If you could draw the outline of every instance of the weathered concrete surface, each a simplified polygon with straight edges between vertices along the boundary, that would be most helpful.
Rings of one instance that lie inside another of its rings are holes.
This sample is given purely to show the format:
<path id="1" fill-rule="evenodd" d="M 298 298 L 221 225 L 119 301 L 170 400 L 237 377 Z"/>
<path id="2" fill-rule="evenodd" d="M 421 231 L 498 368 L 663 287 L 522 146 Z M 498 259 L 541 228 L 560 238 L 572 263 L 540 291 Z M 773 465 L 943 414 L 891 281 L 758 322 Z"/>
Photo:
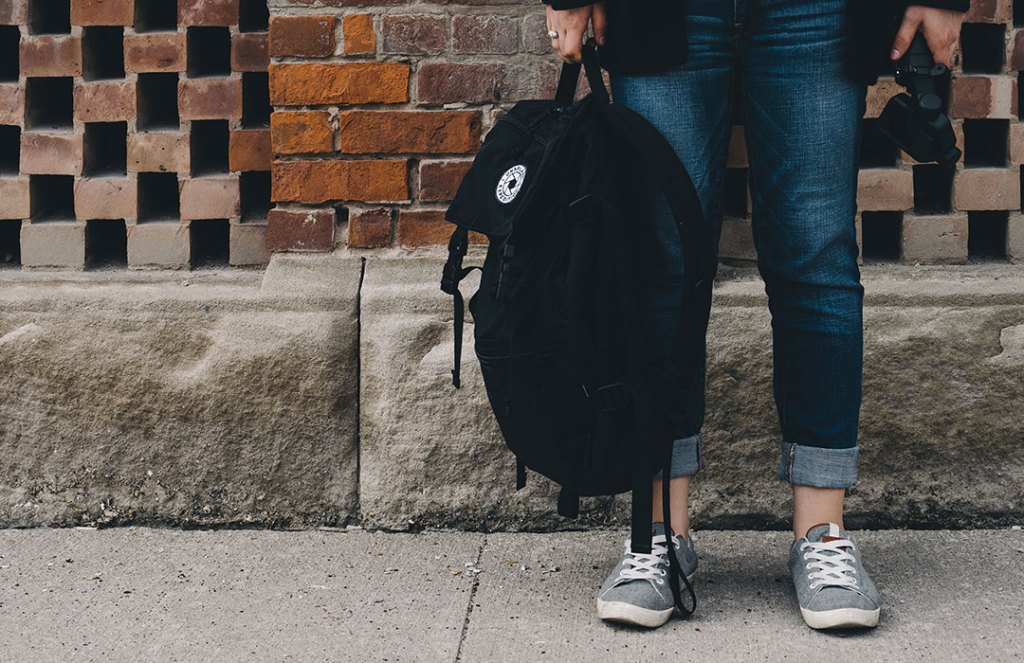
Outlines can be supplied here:
<path id="1" fill-rule="evenodd" d="M 63 525 L 94 522 L 245 523 L 264 525 L 343 524 L 357 512 L 356 401 L 357 397 L 358 291 L 363 266 L 360 257 L 276 255 L 266 271 L 111 272 L 62 273 L 0 272 L 0 526 Z"/>
<path id="2" fill-rule="evenodd" d="M 366 532 L 180 531 L 129 527 L 97 530 L 59 529 L 0 530 L 0 660 L 33 663 L 64 661 L 119 663 L 178 661 L 285 661 L 471 663 L 555 661 L 601 663 L 665 660 L 677 662 L 813 660 L 860 661 L 1019 661 L 1024 641 L 1024 531 L 891 531 L 854 533 L 884 600 L 881 624 L 872 631 L 829 634 L 809 630 L 800 617 L 785 566 L 787 534 L 746 531 L 695 533 L 700 562 L 695 582 L 700 604 L 692 620 L 675 618 L 654 632 L 606 625 L 595 614 L 595 593 L 620 553 L 626 530 L 545 534 L 374 534 Z"/>
<path id="3" fill-rule="evenodd" d="M 1016 266 L 954 268 L 866 268 L 866 351 L 860 483 L 850 492 L 849 523 L 870 526 L 984 526 L 1014 522 L 1024 510 L 1024 271 Z M 386 527 L 441 525 L 486 529 L 541 529 L 621 522 L 628 514 L 627 498 L 594 500 L 586 506 L 582 523 L 566 521 L 554 514 L 551 485 L 532 473 L 528 490 L 514 492 L 514 463 L 503 445 L 488 407 L 472 347 L 472 321 L 467 319 L 463 389 L 453 390 L 449 373 L 452 361 L 451 300 L 437 290 L 442 261 L 426 257 L 418 260 L 368 259 L 362 294 L 361 503 L 366 525 Z M 695 522 L 705 527 L 782 527 L 789 509 L 789 489 L 775 478 L 779 431 L 772 397 L 770 321 L 762 285 L 752 272 L 724 270 L 718 286 L 709 342 L 708 417 L 705 429 L 708 469 L 695 481 L 692 509 Z M 475 290 L 475 280 L 464 284 L 466 298 Z"/>
<path id="4" fill-rule="evenodd" d="M 22 663 L 48 663 L 63 660 L 123 663 L 178 661 L 231 663 L 237 661 L 395 661 L 432 663 L 455 660 L 473 584 L 465 563 L 477 560 L 483 535 L 463 534 L 386 535 L 361 532 L 183 531 L 131 527 L 99 530 L 61 529 L 0 530 L 0 660 Z"/>
<path id="5" fill-rule="evenodd" d="M 461 661 L 585 661 L 594 663 L 661 660 L 680 661 L 741 661 L 820 660 L 826 651 L 828 660 L 859 662 L 894 661 L 1017 661 L 1024 646 L 1024 535 L 1021 531 L 959 532 L 862 532 L 855 537 L 863 552 L 866 566 L 884 596 L 881 624 L 872 631 L 828 634 L 806 628 L 799 613 L 785 561 L 789 535 L 784 533 L 732 532 L 699 532 L 694 536 L 700 560 L 695 583 L 699 609 L 690 621 L 675 619 L 656 631 L 607 626 L 596 618 L 595 596 L 628 534 L 567 533 L 554 535 L 488 534 L 479 568 L 483 570 L 461 650 Z"/>

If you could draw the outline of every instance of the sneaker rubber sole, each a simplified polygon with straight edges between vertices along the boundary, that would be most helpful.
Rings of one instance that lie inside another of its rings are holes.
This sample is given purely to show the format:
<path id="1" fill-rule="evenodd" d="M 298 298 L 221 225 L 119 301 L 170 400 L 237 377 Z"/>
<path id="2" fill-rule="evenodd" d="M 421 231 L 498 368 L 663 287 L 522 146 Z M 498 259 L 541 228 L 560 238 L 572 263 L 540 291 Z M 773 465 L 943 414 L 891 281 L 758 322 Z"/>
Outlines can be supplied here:
<path id="1" fill-rule="evenodd" d="M 615 601 L 604 601 L 598 598 L 598 616 L 604 621 L 609 621 L 623 624 L 653 628 L 661 626 L 668 621 L 675 607 L 664 610 L 654 610 L 642 608 L 625 602 Z"/>
<path id="2" fill-rule="evenodd" d="M 598 597 L 597 604 L 597 610 L 600 620 L 635 626 L 654 628 L 661 626 L 667 622 L 675 610 L 674 606 L 664 610 L 656 610 L 644 608 L 628 603 L 620 601 L 604 601 Z M 686 579 L 691 582 L 695 574 L 691 574 Z"/>
<path id="3" fill-rule="evenodd" d="M 819 629 L 871 627 L 875 627 L 879 621 L 880 609 L 868 610 L 853 608 L 838 609 L 823 611 L 812 611 L 801 607 L 801 613 L 807 625 L 814 629 Z"/>

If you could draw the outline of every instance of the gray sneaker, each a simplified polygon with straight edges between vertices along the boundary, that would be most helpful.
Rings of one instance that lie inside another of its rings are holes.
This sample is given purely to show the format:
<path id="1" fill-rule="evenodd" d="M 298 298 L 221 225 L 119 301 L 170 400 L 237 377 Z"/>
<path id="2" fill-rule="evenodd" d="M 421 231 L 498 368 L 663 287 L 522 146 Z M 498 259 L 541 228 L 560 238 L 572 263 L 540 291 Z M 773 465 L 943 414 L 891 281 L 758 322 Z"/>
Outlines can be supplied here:
<path id="1" fill-rule="evenodd" d="M 620 561 L 607 578 L 598 595 L 597 608 L 599 617 L 603 620 L 651 628 L 663 625 L 671 616 L 675 607 L 668 576 L 670 571 L 666 538 L 663 524 L 655 523 L 653 529 L 652 554 L 632 553 L 629 538 L 625 543 L 625 550 Z M 689 582 L 696 571 L 698 560 L 691 537 L 683 540 L 677 535 L 672 537 L 672 545 L 681 569 Z"/>
<path id="2" fill-rule="evenodd" d="M 795 541 L 791 546 L 788 565 L 792 575 L 802 615 L 808 626 L 815 629 L 873 627 L 877 625 L 880 613 L 881 600 L 878 591 L 862 564 L 860 551 L 841 528 L 832 522 L 811 527 L 805 537 Z"/>

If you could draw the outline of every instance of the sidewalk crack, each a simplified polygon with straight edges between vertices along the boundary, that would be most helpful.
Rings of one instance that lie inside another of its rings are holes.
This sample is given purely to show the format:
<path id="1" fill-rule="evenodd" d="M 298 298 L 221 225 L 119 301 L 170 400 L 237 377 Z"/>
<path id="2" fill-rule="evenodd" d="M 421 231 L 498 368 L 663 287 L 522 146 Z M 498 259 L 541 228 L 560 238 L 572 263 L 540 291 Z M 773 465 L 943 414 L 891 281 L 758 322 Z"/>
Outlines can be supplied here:
<path id="1" fill-rule="evenodd" d="M 474 577 L 458 645 L 455 658 L 453 663 L 460 663 L 462 655 L 462 649 L 468 633 L 469 625 L 475 602 L 475 597 L 477 593 L 480 582 L 480 575 L 478 572 Z M 485 534 L 478 549 L 476 558 L 473 565 L 474 569 L 479 567 L 488 538 Z"/>

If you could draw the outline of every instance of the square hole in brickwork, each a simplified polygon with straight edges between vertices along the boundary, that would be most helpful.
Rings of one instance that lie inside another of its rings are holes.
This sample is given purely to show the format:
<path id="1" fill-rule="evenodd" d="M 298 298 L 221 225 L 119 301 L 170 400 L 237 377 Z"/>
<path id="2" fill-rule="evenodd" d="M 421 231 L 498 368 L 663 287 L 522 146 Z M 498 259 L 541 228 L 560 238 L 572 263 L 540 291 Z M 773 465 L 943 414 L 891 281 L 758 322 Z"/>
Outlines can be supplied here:
<path id="1" fill-rule="evenodd" d="M 861 216 L 862 222 L 862 254 L 865 261 L 898 261 L 901 253 L 902 219 L 902 212 L 863 212 Z"/>
<path id="2" fill-rule="evenodd" d="M 191 126 L 190 144 L 191 160 L 191 175 L 196 176 L 229 172 L 229 144 L 230 136 L 228 122 L 224 120 L 214 120 L 210 121 L 192 121 Z"/>
<path id="3" fill-rule="evenodd" d="M 73 78 L 29 78 L 26 82 L 26 128 L 71 128 L 73 124 Z"/>
<path id="4" fill-rule="evenodd" d="M 1006 165 L 1008 156 L 1008 143 L 1009 121 L 994 119 L 979 119 L 975 120 L 964 120 L 963 126 L 964 138 L 964 164 L 968 167 L 1002 167 Z"/>
<path id="5" fill-rule="evenodd" d="M 188 77 L 219 76 L 228 76 L 231 72 L 231 45 L 229 28 L 224 27 L 190 27 L 187 32 L 188 52 Z"/>
<path id="6" fill-rule="evenodd" d="M 127 123 L 123 122 L 116 123 L 89 123 L 85 124 L 83 174 L 87 176 L 126 175 L 127 141 Z"/>
<path id="7" fill-rule="evenodd" d="M 899 149 L 894 142 L 880 132 L 881 122 L 878 118 L 863 119 L 860 147 L 860 166 L 865 168 L 884 167 L 891 167 L 897 164 L 899 157 Z"/>
<path id="8" fill-rule="evenodd" d="M 259 32 L 268 30 L 269 20 L 269 15 L 268 4 L 266 0 L 240 0 L 239 29 L 242 32 Z"/>
<path id="9" fill-rule="evenodd" d="M 30 212 L 32 221 L 75 220 L 74 201 L 74 177 L 59 175 L 31 175 L 30 180 Z"/>
<path id="10" fill-rule="evenodd" d="M 1013 25 L 1017 27 L 1024 27 L 1024 0 L 1013 0 Z"/>
<path id="11" fill-rule="evenodd" d="M 28 26 L 31 34 L 69 34 L 71 29 L 70 18 L 70 0 L 29 0 L 29 15 Z"/>
<path id="12" fill-rule="evenodd" d="M 180 215 L 180 197 L 178 180 L 176 173 L 138 173 L 138 221 L 177 220 Z"/>
<path id="13" fill-rule="evenodd" d="M 1003 211 L 968 212 L 968 253 L 971 260 L 986 261 L 998 261 L 1005 260 L 1007 256 L 1007 233 L 1009 212 Z"/>
<path id="14" fill-rule="evenodd" d="M 174 73 L 153 73 L 151 74 L 139 74 L 137 85 L 137 126 L 138 130 L 161 129 L 177 129 L 180 122 L 177 103 L 178 75 Z"/>
<path id="15" fill-rule="evenodd" d="M 1005 25 L 1001 23 L 993 24 L 969 23 L 962 26 L 960 38 L 963 72 L 968 73 L 997 74 L 1002 72 L 1005 62 Z"/>
<path id="16" fill-rule="evenodd" d="M 19 267 L 21 263 L 20 242 L 20 232 L 22 224 L 22 220 L 2 220 L 0 223 L 0 268 L 15 268 Z"/>
<path id="17" fill-rule="evenodd" d="M 126 267 L 127 263 L 127 240 L 126 225 L 124 220 L 91 220 L 86 222 L 85 249 L 86 269 Z"/>
<path id="18" fill-rule="evenodd" d="M 17 82 L 19 78 L 20 56 L 20 29 L 16 26 L 0 25 L 0 82 Z"/>
<path id="19" fill-rule="evenodd" d="M 747 214 L 747 202 L 748 170 L 739 168 L 726 168 L 723 192 L 723 213 L 728 216 L 745 218 Z"/>
<path id="20" fill-rule="evenodd" d="M 123 37 L 123 27 L 91 26 L 83 29 L 82 51 L 83 65 L 83 76 L 85 80 L 119 79 L 125 77 Z"/>
<path id="21" fill-rule="evenodd" d="M 251 172 L 241 172 L 240 178 L 241 217 L 243 221 L 266 220 L 271 206 L 271 173 L 267 171 L 253 171 Z"/>
<path id="22" fill-rule="evenodd" d="M 938 165 L 918 165 L 913 167 L 914 207 L 915 213 L 919 215 L 942 214 L 950 212 L 951 204 L 953 176 L 955 171 Z"/>
<path id="23" fill-rule="evenodd" d="M 243 127 L 250 128 L 269 127 L 271 110 L 269 99 L 269 89 L 268 74 L 264 72 L 243 73 L 242 81 L 243 87 L 243 112 L 242 121 Z"/>
<path id="24" fill-rule="evenodd" d="M 191 256 L 190 263 L 193 268 L 212 267 L 223 267 L 229 265 L 229 222 L 225 219 L 215 219 L 211 220 L 194 220 L 189 223 L 190 234 Z"/>
<path id="25" fill-rule="evenodd" d="M 175 31 L 177 27 L 177 0 L 136 0 L 135 5 L 134 28 L 136 32 L 171 31 Z"/>
<path id="26" fill-rule="evenodd" d="M 19 171 L 21 130 L 18 126 L 0 125 L 0 175 L 17 175 Z"/>

